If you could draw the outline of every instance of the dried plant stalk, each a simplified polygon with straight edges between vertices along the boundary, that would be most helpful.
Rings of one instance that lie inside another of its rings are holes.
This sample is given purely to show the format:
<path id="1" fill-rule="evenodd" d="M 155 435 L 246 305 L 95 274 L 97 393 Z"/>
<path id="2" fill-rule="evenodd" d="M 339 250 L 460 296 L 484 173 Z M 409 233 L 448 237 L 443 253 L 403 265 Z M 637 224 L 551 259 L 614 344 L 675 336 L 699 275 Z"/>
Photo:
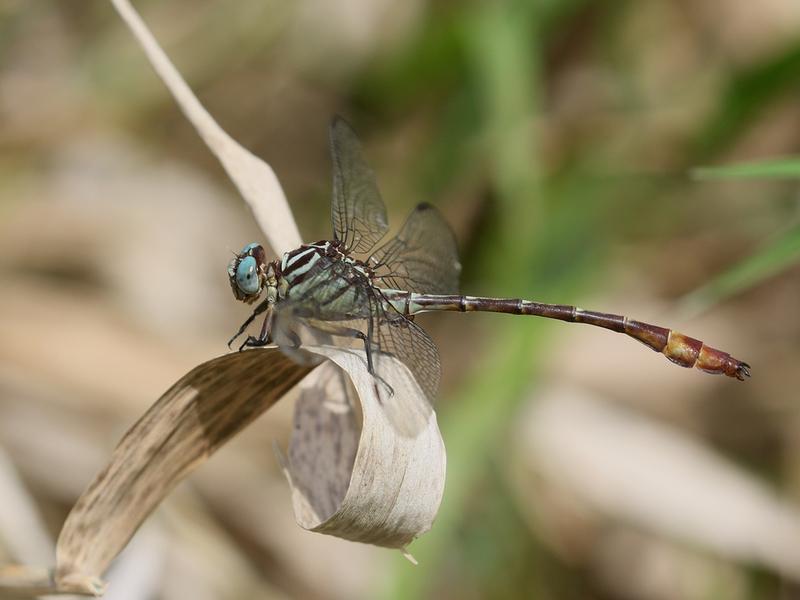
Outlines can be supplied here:
<path id="1" fill-rule="evenodd" d="M 140 17 L 127 0 L 111 0 L 120 15 L 141 45 L 156 72 L 172 94 L 180 108 L 210 149 L 217 157 L 251 209 L 269 244 L 275 253 L 280 254 L 300 246 L 301 238 L 284 193 L 272 169 L 262 160 L 244 148 L 223 130 L 201 104 L 156 41 Z"/>

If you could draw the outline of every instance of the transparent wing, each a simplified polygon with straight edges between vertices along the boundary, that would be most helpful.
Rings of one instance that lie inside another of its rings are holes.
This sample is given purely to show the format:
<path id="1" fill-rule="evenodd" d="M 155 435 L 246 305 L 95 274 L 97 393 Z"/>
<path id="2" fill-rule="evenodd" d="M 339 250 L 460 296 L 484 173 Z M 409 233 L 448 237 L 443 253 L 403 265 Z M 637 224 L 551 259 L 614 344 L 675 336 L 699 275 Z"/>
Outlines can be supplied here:
<path id="1" fill-rule="evenodd" d="M 405 364 L 424 393 L 429 403 L 434 403 L 441 377 L 441 369 L 438 351 L 434 342 L 423 329 L 394 309 L 381 295 L 379 290 L 372 288 L 374 295 L 373 327 L 376 347 L 381 355 L 393 356 Z"/>
<path id="2" fill-rule="evenodd" d="M 365 253 L 370 251 L 385 234 L 388 228 L 387 213 L 375 180 L 374 173 L 364 160 L 361 145 L 351 127 L 341 117 L 335 117 L 330 127 L 330 142 L 333 166 L 333 183 L 332 220 L 334 237 L 343 243 L 346 252 Z"/>
<path id="3" fill-rule="evenodd" d="M 408 367 L 429 400 L 435 399 L 440 377 L 440 366 L 438 352 L 434 343 L 420 327 L 396 310 L 378 288 L 373 287 L 366 276 L 343 261 L 331 261 L 319 260 L 304 277 L 301 290 L 296 286 L 290 289 L 288 297 L 275 306 L 275 320 L 302 321 L 313 329 L 340 337 L 351 337 L 364 343 L 363 337 L 356 336 L 357 330 L 367 337 L 373 355 L 385 354 L 397 358 Z M 373 356 L 374 362 L 379 363 L 379 356 Z"/>
<path id="4" fill-rule="evenodd" d="M 380 290 L 371 286 L 366 278 L 360 280 L 361 275 L 344 263 L 334 262 L 322 265 L 320 260 L 305 279 L 310 283 L 296 299 L 289 298 L 276 304 L 274 321 L 283 323 L 300 338 L 295 340 L 292 335 L 274 339 L 279 345 L 308 343 L 321 341 L 319 333 L 349 339 L 348 347 L 365 348 L 365 342 L 369 345 L 376 373 L 380 375 L 382 354 L 391 356 L 406 364 L 430 403 L 437 394 L 441 371 L 438 352 L 434 343 L 422 328 L 396 310 L 383 296 Z M 312 332 L 311 340 L 305 338 L 295 324 L 300 324 Z"/>
<path id="5" fill-rule="evenodd" d="M 383 245 L 370 256 L 369 263 L 375 270 L 378 282 L 381 287 L 433 294 L 453 294 L 458 293 L 461 266 L 459 262 L 455 237 L 450 227 L 436 208 L 429 204 L 423 202 L 412 211 L 398 235 Z"/>
<path id="6" fill-rule="evenodd" d="M 386 303 L 379 290 L 369 285 L 368 280 L 360 281 L 346 263 L 335 262 L 323 264 L 319 261 L 304 279 L 304 293 L 294 298 L 290 297 L 276 304 L 272 330 L 273 340 L 285 353 L 298 362 L 306 362 L 310 360 L 302 350 L 302 345 L 317 344 L 330 344 L 333 337 L 338 345 L 363 354 L 365 360 L 372 360 L 378 396 L 390 421 L 400 434 L 414 436 L 426 425 L 438 387 L 440 378 L 440 364 L 437 350 L 433 342 L 422 329 Z M 401 392 L 395 393 L 387 381 L 393 379 L 391 371 L 394 367 L 387 357 L 393 357 L 405 365 L 424 394 L 424 398 Z M 347 310 L 343 310 L 342 301 L 347 305 Z"/>

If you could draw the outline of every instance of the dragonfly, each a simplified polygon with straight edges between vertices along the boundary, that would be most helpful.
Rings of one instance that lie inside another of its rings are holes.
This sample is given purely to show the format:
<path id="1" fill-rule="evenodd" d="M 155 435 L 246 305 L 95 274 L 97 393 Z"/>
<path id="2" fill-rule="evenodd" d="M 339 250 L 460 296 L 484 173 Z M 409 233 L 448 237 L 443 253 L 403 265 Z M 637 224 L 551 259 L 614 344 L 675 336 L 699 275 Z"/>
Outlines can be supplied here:
<path id="1" fill-rule="evenodd" d="M 243 335 L 258 316 L 265 315 L 258 335 L 248 335 L 238 350 L 275 343 L 293 357 L 302 345 L 301 329 L 363 346 L 368 372 L 378 381 L 385 381 L 382 375 L 387 355 L 404 363 L 430 403 L 436 396 L 441 374 L 438 350 L 430 337 L 414 320 L 415 315 L 430 311 L 491 312 L 534 316 L 596 326 L 631 337 L 678 365 L 742 380 L 750 376 L 750 366 L 727 353 L 676 331 L 619 315 L 587 310 L 569 305 L 551 304 L 522 299 L 469 296 L 459 294 L 460 266 L 455 235 L 439 211 L 429 203 L 421 203 L 412 211 L 397 235 L 382 243 L 389 227 L 386 210 L 373 173 L 364 158 L 362 146 L 348 123 L 338 116 L 332 121 L 329 132 L 333 169 L 332 221 L 334 238 L 303 245 L 269 262 L 262 244 L 249 243 L 229 263 L 227 273 L 234 298 L 248 304 L 259 303 L 227 345 Z"/>

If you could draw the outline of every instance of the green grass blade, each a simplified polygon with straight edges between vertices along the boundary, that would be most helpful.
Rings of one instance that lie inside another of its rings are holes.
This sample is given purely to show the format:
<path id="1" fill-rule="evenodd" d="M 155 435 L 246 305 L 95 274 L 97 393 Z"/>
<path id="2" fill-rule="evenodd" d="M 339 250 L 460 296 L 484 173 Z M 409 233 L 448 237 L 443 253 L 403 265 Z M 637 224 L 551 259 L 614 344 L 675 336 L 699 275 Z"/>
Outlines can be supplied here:
<path id="1" fill-rule="evenodd" d="M 800 156 L 783 158 L 715 167 L 702 167 L 691 170 L 691 174 L 694 179 L 703 180 L 736 178 L 773 179 L 795 179 L 800 178 Z"/>
<path id="2" fill-rule="evenodd" d="M 778 236 L 759 250 L 715 279 L 685 296 L 679 303 L 680 310 L 688 316 L 698 314 L 723 300 L 752 287 L 777 274 L 800 259 L 800 224 Z"/>

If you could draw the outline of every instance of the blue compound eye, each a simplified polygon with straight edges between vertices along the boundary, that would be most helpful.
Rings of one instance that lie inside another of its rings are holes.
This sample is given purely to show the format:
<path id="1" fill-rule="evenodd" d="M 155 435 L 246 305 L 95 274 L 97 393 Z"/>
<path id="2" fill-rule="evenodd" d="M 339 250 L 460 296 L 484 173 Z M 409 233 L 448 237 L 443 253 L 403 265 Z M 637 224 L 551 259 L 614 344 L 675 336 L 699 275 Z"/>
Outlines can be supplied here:
<path id="1" fill-rule="evenodd" d="M 246 295 L 253 295 L 258 293 L 260 285 L 256 260 L 251 256 L 247 256 L 241 260 L 236 270 L 236 283 L 239 289 Z"/>
<path id="2" fill-rule="evenodd" d="M 244 247 L 240 253 L 240 255 L 247 255 L 253 249 L 259 246 L 260 246 L 260 244 L 256 242 L 248 244 Z"/>

